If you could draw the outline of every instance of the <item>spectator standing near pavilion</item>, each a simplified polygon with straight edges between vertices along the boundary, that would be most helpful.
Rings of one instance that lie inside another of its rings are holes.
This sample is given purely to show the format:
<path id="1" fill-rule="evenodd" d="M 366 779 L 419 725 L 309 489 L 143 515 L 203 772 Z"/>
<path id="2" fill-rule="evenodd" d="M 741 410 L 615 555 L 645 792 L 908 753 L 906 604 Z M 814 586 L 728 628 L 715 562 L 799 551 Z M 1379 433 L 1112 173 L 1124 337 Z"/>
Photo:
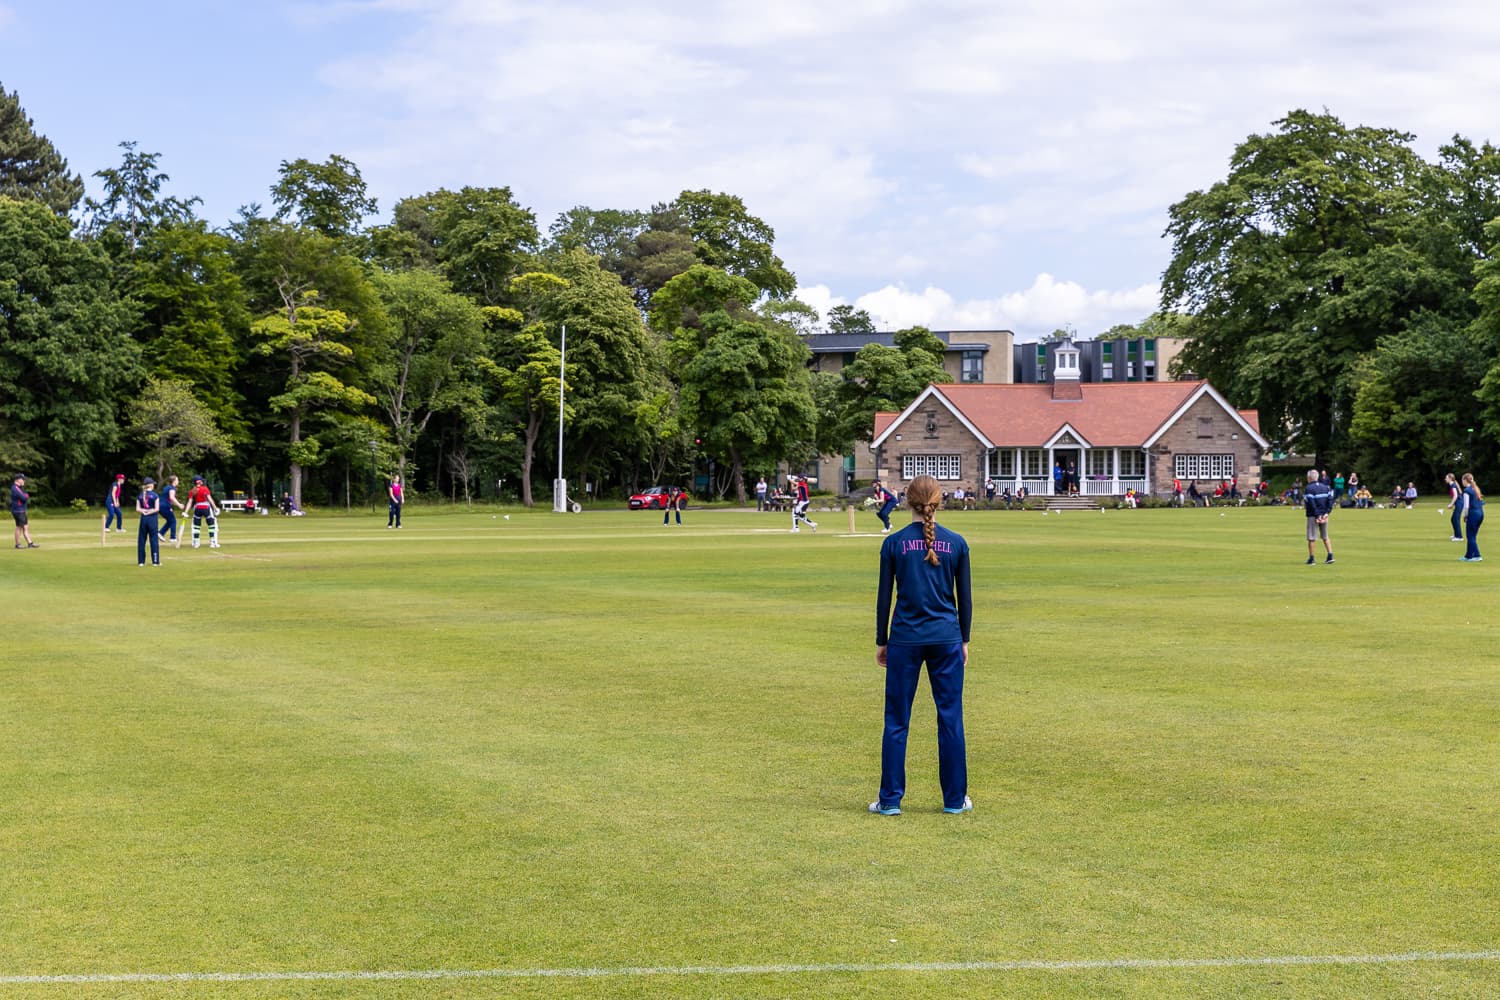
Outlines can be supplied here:
<path id="1" fill-rule="evenodd" d="M 877 605 L 876 663 L 886 670 L 884 720 L 879 797 L 867 809 L 884 816 L 900 815 L 905 789 L 905 765 L 910 716 L 924 662 L 938 717 L 939 780 L 942 788 L 943 812 L 958 814 L 973 809 L 967 791 L 966 747 L 962 711 L 962 696 L 973 608 L 970 584 L 969 548 L 963 537 L 934 523 L 941 489 L 933 477 L 922 475 L 913 480 L 906 489 L 906 502 L 913 512 L 913 522 L 884 540 L 880 554 Z"/>
<path id="2" fill-rule="evenodd" d="M 29 531 L 29 507 L 30 495 L 25 489 L 26 476 L 18 473 L 13 480 L 10 491 L 10 508 L 15 526 L 14 531 L 15 549 L 40 547 L 31 539 Z"/>
<path id="3" fill-rule="evenodd" d="M 765 510 L 768 491 L 768 484 L 763 474 L 759 478 L 755 488 L 757 507 L 757 512 L 761 512 Z"/>
<path id="4" fill-rule="evenodd" d="M 1314 549 L 1316 541 L 1321 539 L 1326 551 L 1325 565 L 1335 563 L 1328 532 L 1328 521 L 1334 505 L 1333 493 L 1328 484 L 1321 480 L 1318 470 L 1310 470 L 1307 474 L 1307 485 L 1303 501 L 1307 522 L 1307 542 L 1308 550 L 1307 565 L 1313 565 L 1315 561 Z"/>
<path id="5" fill-rule="evenodd" d="M 1471 473 L 1466 473 L 1462 475 L 1464 524 L 1467 546 L 1463 562 L 1478 562 L 1482 560 L 1477 543 L 1477 536 L 1484 518 L 1484 498 Z"/>

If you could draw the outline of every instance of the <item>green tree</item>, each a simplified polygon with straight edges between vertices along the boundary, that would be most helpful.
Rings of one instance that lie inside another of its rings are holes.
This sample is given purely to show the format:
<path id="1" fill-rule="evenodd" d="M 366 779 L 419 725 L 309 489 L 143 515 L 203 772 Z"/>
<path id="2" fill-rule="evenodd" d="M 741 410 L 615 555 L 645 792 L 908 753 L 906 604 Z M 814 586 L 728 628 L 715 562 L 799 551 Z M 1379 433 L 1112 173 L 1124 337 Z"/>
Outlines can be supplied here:
<path id="1" fill-rule="evenodd" d="M 708 454 L 728 459 L 738 501 L 745 502 L 744 471 L 749 461 L 766 468 L 789 456 L 811 455 L 816 429 L 816 414 L 807 365 L 811 352 L 786 328 L 766 321 L 747 307 L 761 292 L 750 280 L 701 264 L 668 281 L 654 297 L 650 325 L 668 340 L 668 351 L 677 374 L 682 420 L 698 434 Z"/>
<path id="2" fill-rule="evenodd" d="M 623 256 L 621 263 L 622 278 L 631 289 L 639 309 L 646 311 L 651 308 L 652 296 L 673 278 L 700 262 L 692 237 L 686 231 L 658 228 L 653 225 L 640 232 Z M 660 222 L 659 214 L 652 219 Z"/>
<path id="3" fill-rule="evenodd" d="M 852 362 L 842 369 L 839 398 L 843 406 L 843 422 L 833 430 L 840 447 L 834 451 L 847 451 L 856 441 L 870 441 L 873 437 L 875 413 L 903 410 L 931 384 L 952 382 L 942 365 L 942 341 L 924 327 L 918 326 L 899 331 L 894 335 L 895 347 L 867 344 L 857 352 Z"/>
<path id="4" fill-rule="evenodd" d="M 1430 189 L 1430 168 L 1410 149 L 1411 135 L 1387 129 L 1348 128 L 1331 115 L 1296 111 L 1276 123 L 1276 134 L 1252 136 L 1234 150 L 1228 178 L 1171 206 L 1168 230 L 1174 253 L 1163 277 L 1163 304 L 1196 315 L 1195 338 L 1184 348 L 1180 363 L 1211 381 L 1239 406 L 1256 406 L 1269 436 L 1310 449 L 1320 461 L 1343 442 L 1353 404 L 1352 365 L 1381 338 L 1421 310 L 1447 311 L 1464 278 L 1436 265 L 1422 249 L 1433 218 L 1425 192 Z"/>
<path id="5" fill-rule="evenodd" d="M 211 412 L 194 397 L 191 384 L 183 381 L 158 379 L 148 376 L 144 387 L 129 407 L 129 436 L 147 446 L 156 479 L 163 482 L 168 469 L 177 472 L 206 454 L 225 456 L 232 452 L 232 445 L 216 426 Z"/>
<path id="6" fill-rule="evenodd" d="M 136 338 L 142 345 L 150 373 L 164 381 L 180 380 L 191 384 L 195 399 L 205 406 L 217 424 L 233 441 L 248 442 L 249 434 L 238 377 L 245 359 L 243 344 L 251 323 L 245 293 L 234 264 L 231 239 L 208 230 L 202 220 L 187 223 L 159 225 L 147 231 L 138 250 L 131 256 L 127 288 L 142 310 Z"/>
<path id="7" fill-rule="evenodd" d="M 566 326 L 568 367 L 567 399 L 570 414 L 566 427 L 567 453 L 584 481 L 599 481 L 601 467 L 608 461 L 620 466 L 634 463 L 652 449 L 656 430 L 639 419 L 643 407 L 668 385 L 660 344 L 646 327 L 632 297 L 616 275 L 604 269 L 602 261 L 579 248 L 557 256 L 551 270 L 568 284 L 547 299 L 545 314 L 549 329 Z"/>
<path id="8" fill-rule="evenodd" d="M 605 269 L 619 275 L 624 275 L 623 263 L 646 224 L 646 213 L 634 210 L 595 210 L 580 205 L 560 214 L 550 227 L 547 248 L 549 254 L 557 256 L 575 249 L 580 249 L 598 258 Z"/>
<path id="9" fill-rule="evenodd" d="M 796 289 L 796 278 L 773 251 L 774 231 L 770 225 L 749 213 L 740 197 L 704 190 L 682 191 L 670 207 L 682 220 L 696 247 L 699 261 L 749 279 L 760 291 L 772 298 L 786 298 Z"/>
<path id="10" fill-rule="evenodd" d="M 463 371 L 476 361 L 483 347 L 485 320 L 480 307 L 453 291 L 446 281 L 433 272 L 413 270 L 383 276 L 376 282 L 385 304 L 387 338 L 374 370 L 371 386 L 389 425 L 397 456 L 396 468 L 404 477 L 409 455 L 433 416 L 438 412 L 463 408 L 477 403 L 476 387 L 462 378 Z"/>
<path id="11" fill-rule="evenodd" d="M 558 276 L 540 272 L 530 272 L 513 279 L 511 294 L 521 305 L 520 309 L 490 308 L 492 334 L 490 356 L 481 360 L 481 365 L 498 390 L 501 402 L 519 417 L 522 428 L 521 501 L 527 507 L 533 506 L 532 465 L 544 419 L 557 414 L 560 377 L 567 377 L 562 371 L 560 345 L 553 343 L 544 317 L 552 298 L 567 287 L 567 282 Z"/>
<path id="12" fill-rule="evenodd" d="M 277 218 L 289 220 L 332 239 L 344 239 L 360 233 L 364 219 L 378 211 L 377 201 L 367 195 L 366 185 L 357 166 L 345 157 L 334 154 L 324 163 L 314 163 L 306 159 L 280 162 L 278 182 L 271 188 L 272 199 L 277 208 Z"/>
<path id="13" fill-rule="evenodd" d="M 815 308 L 796 298 L 765 299 L 756 306 L 756 310 L 762 318 L 771 323 L 778 324 L 799 337 L 813 336 L 819 333 L 820 315 Z"/>
<path id="14" fill-rule="evenodd" d="M 845 304 L 834 306 L 829 310 L 827 321 L 828 334 L 848 334 L 870 336 L 876 333 L 874 321 L 867 311 Z"/>
<path id="15" fill-rule="evenodd" d="M 354 351 L 342 341 L 353 325 L 342 311 L 308 304 L 305 300 L 287 312 L 268 315 L 253 325 L 251 334 L 259 340 L 256 352 L 274 360 L 285 378 L 281 391 L 269 400 L 270 408 L 279 414 L 288 432 L 290 494 L 301 505 L 303 470 L 322 463 L 321 444 L 316 435 L 307 433 L 305 426 L 326 411 L 350 410 L 374 404 L 375 400 L 367 391 L 346 384 L 324 366 L 334 367 L 350 358 Z"/>
<path id="16" fill-rule="evenodd" d="M 66 160 L 46 137 L 36 131 L 33 123 L 21 107 L 18 92 L 8 92 L 0 84 L 0 196 L 20 200 L 33 200 L 45 205 L 57 215 L 66 216 L 76 207 L 84 192 L 84 182 L 78 174 L 69 174 Z"/>
<path id="17" fill-rule="evenodd" d="M 136 152 L 136 141 L 119 143 L 124 152 L 121 167 L 96 171 L 94 176 L 101 179 L 104 189 L 102 200 L 84 199 L 88 217 L 82 229 L 93 238 L 111 238 L 125 253 L 134 253 L 153 228 L 164 225 L 181 225 L 194 220 L 193 206 L 202 202 L 199 198 L 162 197 L 161 188 L 171 177 L 156 168 L 160 154 Z"/>
<path id="18" fill-rule="evenodd" d="M 0 197 L 0 388 L 0 437 L 8 440 L 7 451 L 19 457 L 35 456 L 43 462 L 56 492 L 119 442 L 118 402 L 129 396 L 144 378 L 140 346 L 129 336 L 136 320 L 134 306 L 120 298 L 113 284 L 110 261 L 97 246 L 71 238 L 69 221 L 39 201 Z"/>
<path id="19" fill-rule="evenodd" d="M 1479 411 L 1478 420 L 1463 420 L 1466 427 L 1478 426 L 1478 439 L 1471 444 L 1469 458 L 1476 472 L 1493 473 L 1496 462 L 1496 449 L 1500 439 L 1500 218 L 1496 218 L 1484 229 L 1484 238 L 1489 248 L 1486 258 L 1477 265 L 1475 295 L 1479 313 L 1469 329 L 1474 353 L 1484 371 L 1474 396 Z"/>
<path id="20" fill-rule="evenodd" d="M 456 193 L 444 189 L 398 202 L 391 226 L 374 238 L 387 265 L 408 266 L 415 262 L 437 267 L 455 289 L 483 306 L 511 305 L 512 280 L 529 267 L 540 239 L 534 214 L 516 203 L 509 188 L 463 188 Z"/>
<path id="21" fill-rule="evenodd" d="M 703 346 L 681 370 L 679 400 L 685 417 L 701 438 L 706 454 L 728 458 L 738 504 L 746 503 L 745 470 L 747 463 L 768 468 L 784 457 L 807 458 L 815 452 L 816 412 L 807 364 L 810 354 L 803 342 L 783 330 L 752 319 L 736 318 L 721 310 L 704 318 L 707 336 Z"/>

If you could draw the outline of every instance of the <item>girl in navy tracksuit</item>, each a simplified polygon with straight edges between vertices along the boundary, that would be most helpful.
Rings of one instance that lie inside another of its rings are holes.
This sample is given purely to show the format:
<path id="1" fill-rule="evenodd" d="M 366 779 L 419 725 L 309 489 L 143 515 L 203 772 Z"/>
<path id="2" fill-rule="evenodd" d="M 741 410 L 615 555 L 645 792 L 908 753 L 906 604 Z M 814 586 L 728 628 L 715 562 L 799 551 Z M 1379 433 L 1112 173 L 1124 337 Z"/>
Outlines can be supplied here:
<path id="1" fill-rule="evenodd" d="M 1462 476 L 1463 494 L 1462 504 L 1466 539 L 1466 553 L 1462 560 L 1473 562 L 1482 561 L 1477 542 L 1477 536 L 1484 518 L 1484 498 L 1475 481 L 1472 473 L 1466 473 Z"/>
<path id="2" fill-rule="evenodd" d="M 962 715 L 962 692 L 972 614 L 968 544 L 961 536 L 934 523 L 933 516 L 941 501 L 941 488 L 931 476 L 919 476 L 907 487 L 906 502 L 914 512 L 913 523 L 888 536 L 881 546 L 877 609 L 876 662 L 886 670 L 884 735 L 882 742 L 880 795 L 868 810 L 885 815 L 898 815 L 905 790 L 905 757 L 910 715 L 924 661 L 938 716 L 939 775 L 945 813 L 964 813 L 973 807 L 967 792 L 966 748 Z M 896 607 L 892 616 L 892 590 Z"/>

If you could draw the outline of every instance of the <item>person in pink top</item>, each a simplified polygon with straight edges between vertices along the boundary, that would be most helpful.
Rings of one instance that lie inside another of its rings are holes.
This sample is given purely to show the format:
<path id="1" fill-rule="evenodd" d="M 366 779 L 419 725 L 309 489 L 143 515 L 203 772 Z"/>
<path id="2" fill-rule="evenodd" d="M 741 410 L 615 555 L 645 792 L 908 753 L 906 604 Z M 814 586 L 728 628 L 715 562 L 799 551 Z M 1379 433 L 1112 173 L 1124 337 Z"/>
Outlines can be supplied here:
<path id="1" fill-rule="evenodd" d="M 388 490 L 388 528 L 400 528 L 404 494 L 400 475 L 393 475 Z"/>

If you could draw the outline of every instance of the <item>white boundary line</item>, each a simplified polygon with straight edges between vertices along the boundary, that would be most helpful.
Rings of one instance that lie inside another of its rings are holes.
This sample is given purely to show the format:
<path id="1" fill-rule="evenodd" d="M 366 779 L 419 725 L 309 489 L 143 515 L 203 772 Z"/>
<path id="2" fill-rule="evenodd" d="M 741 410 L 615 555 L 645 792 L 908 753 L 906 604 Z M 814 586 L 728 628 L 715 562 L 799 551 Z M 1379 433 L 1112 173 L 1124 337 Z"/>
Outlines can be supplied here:
<path id="1" fill-rule="evenodd" d="M 39 984 L 202 983 L 287 981 L 378 981 L 492 979 L 579 979 L 617 977 L 670 977 L 825 974 L 832 973 L 1065 971 L 1185 969 L 1259 967 L 1369 965 L 1415 963 L 1500 961 L 1500 949 L 1458 952 L 1421 951 L 1389 954 L 1301 956 L 1231 957 L 1190 959 L 1136 959 L 972 961 L 968 962 L 779 964 L 758 965 L 500 969 L 440 969 L 414 970 L 152 973 L 24 975 L 0 975 L 0 985 Z"/>

